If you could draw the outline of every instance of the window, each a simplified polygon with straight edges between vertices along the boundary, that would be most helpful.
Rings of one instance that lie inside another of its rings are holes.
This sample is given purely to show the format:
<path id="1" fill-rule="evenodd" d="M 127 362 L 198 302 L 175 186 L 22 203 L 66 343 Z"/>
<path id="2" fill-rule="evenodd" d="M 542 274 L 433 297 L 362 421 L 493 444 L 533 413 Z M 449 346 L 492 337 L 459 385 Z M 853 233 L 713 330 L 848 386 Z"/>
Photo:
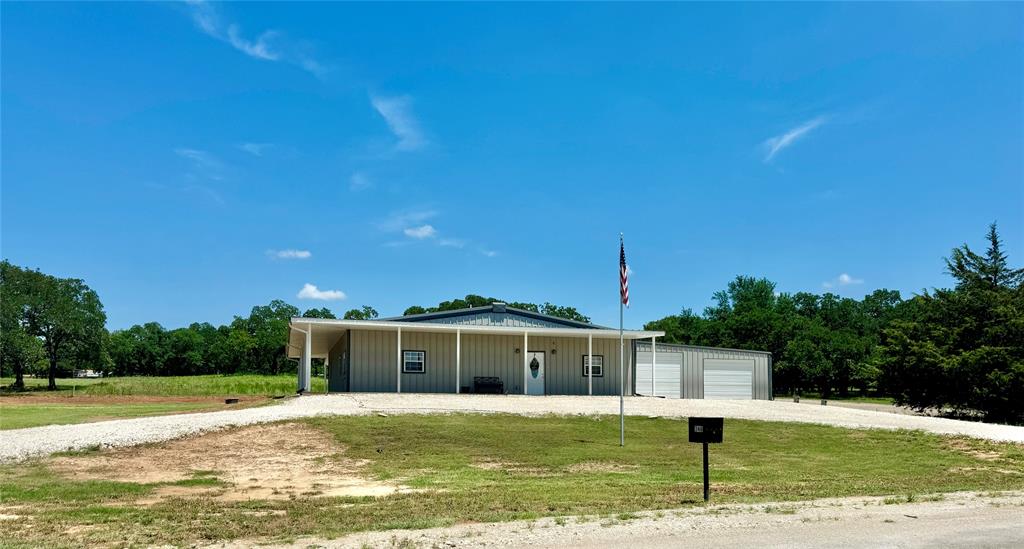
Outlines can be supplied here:
<path id="1" fill-rule="evenodd" d="M 425 373 L 425 351 L 403 351 L 403 373 Z"/>
<path id="2" fill-rule="evenodd" d="M 593 377 L 603 377 L 603 355 L 593 355 Z M 588 355 L 582 355 L 582 366 L 583 364 L 582 373 L 583 377 L 588 377 L 589 373 Z"/>

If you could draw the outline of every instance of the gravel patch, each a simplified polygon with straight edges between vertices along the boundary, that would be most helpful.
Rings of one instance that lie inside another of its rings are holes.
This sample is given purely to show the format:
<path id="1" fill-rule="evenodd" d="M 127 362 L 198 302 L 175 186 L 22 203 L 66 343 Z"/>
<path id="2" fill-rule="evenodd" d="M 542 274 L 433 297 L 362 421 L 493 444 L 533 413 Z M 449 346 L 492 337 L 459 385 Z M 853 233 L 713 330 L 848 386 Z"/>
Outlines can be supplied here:
<path id="1" fill-rule="evenodd" d="M 557 396 L 417 394 L 366 393 L 357 394 L 313 395 L 291 399 L 278 405 L 237 410 L 140 418 L 71 425 L 56 425 L 15 430 L 0 431 L 0 462 L 11 462 L 61 451 L 78 450 L 93 447 L 121 447 L 165 441 L 231 427 L 327 415 L 347 415 L 417 413 L 452 413 L 465 412 L 486 413 L 589 415 L 618 413 L 618 397 Z M 949 435 L 960 435 L 991 440 L 1024 443 L 1024 427 L 981 423 L 830 406 L 813 406 L 781 401 L 755 401 L 689 400 L 631 397 L 626 399 L 626 414 L 634 416 L 664 417 L 717 416 L 729 418 L 821 424 L 852 428 L 909 429 Z"/>
<path id="2" fill-rule="evenodd" d="M 357 549 L 368 547 L 453 548 L 471 549 L 520 547 L 570 549 L 617 549 L 623 547 L 641 547 L 653 549 L 688 547 L 727 548 L 760 546 L 808 548 L 947 547 L 1022 547 L 1024 532 L 1019 526 L 1024 516 L 1024 495 L 1016 491 L 999 494 L 958 493 L 920 497 L 913 502 L 881 497 L 856 497 L 780 503 L 717 505 L 616 515 L 542 518 L 530 521 L 457 525 L 446 528 L 366 532 L 333 539 L 302 538 L 286 544 L 266 544 L 266 540 L 243 540 L 207 546 L 225 549 L 238 549 L 258 545 L 280 549 L 310 548 Z"/>

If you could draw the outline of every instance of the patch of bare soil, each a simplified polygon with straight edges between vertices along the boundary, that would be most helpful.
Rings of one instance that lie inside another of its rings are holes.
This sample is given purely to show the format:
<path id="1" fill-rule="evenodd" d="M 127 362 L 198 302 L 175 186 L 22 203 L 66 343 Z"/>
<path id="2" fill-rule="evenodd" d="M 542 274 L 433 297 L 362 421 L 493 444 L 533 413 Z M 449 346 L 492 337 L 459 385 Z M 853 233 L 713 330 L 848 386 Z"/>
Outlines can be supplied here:
<path id="1" fill-rule="evenodd" d="M 638 468 L 634 465 L 626 465 L 607 462 L 582 462 L 568 466 L 567 471 L 574 473 L 608 473 L 631 472 Z"/>
<path id="2" fill-rule="evenodd" d="M 995 450 L 979 448 L 977 444 L 962 438 L 951 438 L 945 443 L 948 447 L 966 454 L 978 459 L 986 461 L 995 461 L 1005 457 L 1002 453 Z"/>
<path id="3" fill-rule="evenodd" d="M 58 473 L 74 479 L 99 479 L 138 483 L 169 483 L 200 478 L 215 478 L 228 486 L 196 485 L 172 485 L 160 487 L 153 497 L 136 503 L 151 504 L 170 497 L 206 496 L 225 501 L 241 501 L 253 499 L 288 499 L 292 497 L 327 496 L 380 496 L 410 490 L 395 483 L 370 480 L 361 476 L 367 461 L 348 458 L 343 455 L 344 449 L 329 435 L 303 424 L 274 424 L 249 427 L 214 433 L 157 445 L 128 448 L 88 455 L 54 458 L 50 466 Z"/>
<path id="4" fill-rule="evenodd" d="M 488 459 L 483 459 L 473 462 L 472 467 L 485 470 L 494 471 L 504 471 L 511 473 L 533 476 L 553 476 L 553 472 L 545 468 L 531 467 L 515 462 L 510 462 Z"/>

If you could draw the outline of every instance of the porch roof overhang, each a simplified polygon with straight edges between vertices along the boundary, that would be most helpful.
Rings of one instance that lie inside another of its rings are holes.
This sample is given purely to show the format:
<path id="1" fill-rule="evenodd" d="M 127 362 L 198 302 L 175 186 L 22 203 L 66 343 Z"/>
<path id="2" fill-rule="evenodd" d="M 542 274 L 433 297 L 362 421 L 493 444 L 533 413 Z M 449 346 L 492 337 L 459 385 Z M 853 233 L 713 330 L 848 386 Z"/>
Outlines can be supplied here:
<path id="1" fill-rule="evenodd" d="M 618 339 L 619 331 L 615 329 L 599 328 L 582 328 L 522 327 L 448 324 L 421 322 L 408 322 L 388 320 L 346 320 L 293 317 L 290 322 L 287 354 L 289 358 L 299 358 L 302 352 L 306 330 L 312 330 L 311 357 L 323 358 L 347 330 L 352 329 L 415 332 L 454 333 L 458 331 L 463 334 L 522 335 L 557 337 L 592 337 L 596 339 Z M 665 336 L 664 331 L 630 330 L 622 330 L 623 339 L 631 340 Z"/>

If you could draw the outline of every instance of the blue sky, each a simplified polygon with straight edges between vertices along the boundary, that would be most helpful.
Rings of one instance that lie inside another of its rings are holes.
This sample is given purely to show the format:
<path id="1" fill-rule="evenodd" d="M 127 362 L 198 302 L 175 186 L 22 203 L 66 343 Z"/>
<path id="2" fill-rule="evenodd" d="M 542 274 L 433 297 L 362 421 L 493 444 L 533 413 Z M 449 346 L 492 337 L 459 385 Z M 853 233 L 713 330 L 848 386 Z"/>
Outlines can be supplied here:
<path id="1" fill-rule="evenodd" d="M 101 294 L 112 329 L 153 320 L 172 328 L 196 321 L 222 323 L 274 298 L 341 311 L 368 303 L 386 315 L 471 293 L 576 306 L 600 323 L 616 325 L 618 232 L 625 232 L 633 303 L 625 322 L 632 327 L 690 306 L 699 312 L 737 273 L 768 277 L 783 291 L 831 291 L 856 298 L 883 286 L 908 294 L 948 283 L 941 258 L 964 240 L 980 248 L 987 223 L 998 220 L 1012 260 L 1024 265 L 1024 16 L 1023 4 L 494 5 L 362 4 L 2 4 L 2 255 L 15 263 L 85 280 Z"/>

